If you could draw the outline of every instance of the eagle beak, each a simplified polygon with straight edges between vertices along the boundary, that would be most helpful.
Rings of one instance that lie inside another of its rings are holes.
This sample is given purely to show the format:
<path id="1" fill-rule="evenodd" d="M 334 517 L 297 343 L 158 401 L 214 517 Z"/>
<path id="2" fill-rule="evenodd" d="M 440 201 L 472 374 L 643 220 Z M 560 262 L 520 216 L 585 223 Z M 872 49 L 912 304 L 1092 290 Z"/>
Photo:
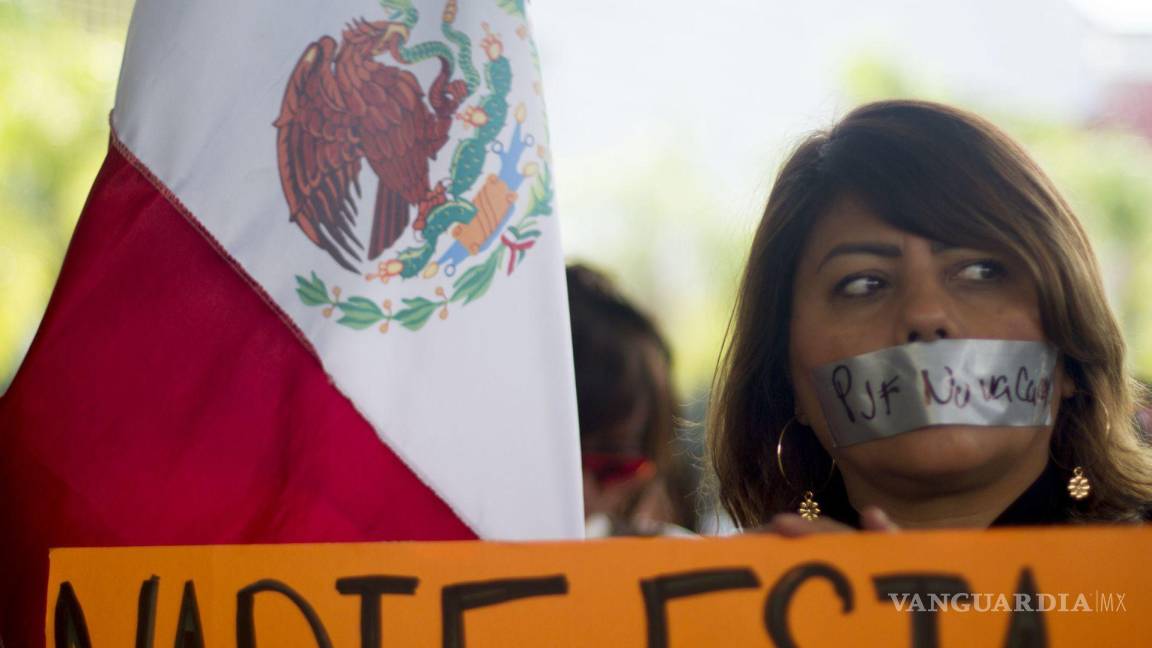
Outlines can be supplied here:
<path id="1" fill-rule="evenodd" d="M 407 26 L 399 23 L 390 23 L 385 30 L 378 38 L 373 49 L 373 55 L 379 55 L 387 52 L 391 52 L 399 58 L 399 47 L 405 43 L 409 35 L 409 30 Z"/>

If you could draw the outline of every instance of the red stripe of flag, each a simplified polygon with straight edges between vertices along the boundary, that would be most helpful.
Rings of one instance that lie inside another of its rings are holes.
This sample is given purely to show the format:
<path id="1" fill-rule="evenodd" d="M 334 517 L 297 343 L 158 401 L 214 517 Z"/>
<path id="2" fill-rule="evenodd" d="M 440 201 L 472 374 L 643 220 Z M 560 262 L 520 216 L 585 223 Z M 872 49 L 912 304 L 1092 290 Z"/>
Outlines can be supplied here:
<path id="1" fill-rule="evenodd" d="M 288 320 L 196 222 L 114 142 L 83 212 L 46 315 L 24 363 L 0 404 L 0 569 L 0 636 L 8 647 L 43 645 L 48 547 L 87 546 L 394 540 L 471 539 L 476 535 L 403 464 L 330 381 L 314 353 Z"/>

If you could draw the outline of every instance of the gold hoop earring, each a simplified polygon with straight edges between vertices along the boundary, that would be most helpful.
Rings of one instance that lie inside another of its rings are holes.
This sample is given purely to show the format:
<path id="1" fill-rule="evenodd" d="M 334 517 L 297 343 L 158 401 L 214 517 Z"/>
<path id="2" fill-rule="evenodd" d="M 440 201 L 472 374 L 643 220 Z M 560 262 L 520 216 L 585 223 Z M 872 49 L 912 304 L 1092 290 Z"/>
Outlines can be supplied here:
<path id="1" fill-rule="evenodd" d="M 819 518 L 821 511 L 812 491 L 805 489 L 802 493 L 803 498 L 797 512 L 805 520 L 812 521 Z M 783 464 L 782 453 L 784 436 L 791 425 L 798 421 L 794 415 L 785 425 L 779 434 L 776 452 L 778 470 L 784 482 L 792 489 L 799 490 L 787 477 Z M 834 457 L 832 463 L 828 477 L 819 490 L 823 491 L 830 482 L 837 466 Z"/>

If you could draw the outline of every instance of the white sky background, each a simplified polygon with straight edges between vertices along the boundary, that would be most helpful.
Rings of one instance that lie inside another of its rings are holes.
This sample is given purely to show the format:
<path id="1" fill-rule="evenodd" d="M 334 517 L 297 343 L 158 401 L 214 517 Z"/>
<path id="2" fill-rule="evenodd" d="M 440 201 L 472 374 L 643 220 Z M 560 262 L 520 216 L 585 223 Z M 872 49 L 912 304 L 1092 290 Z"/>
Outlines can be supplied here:
<path id="1" fill-rule="evenodd" d="M 1100 24 L 1114 31 L 1132 33 L 1147 33 L 1152 31 L 1152 3 L 1147 0 L 1068 0 L 1071 4 L 1079 8 Z"/>
<path id="2" fill-rule="evenodd" d="M 593 3 L 536 0 L 530 8 L 541 52 L 553 147 L 558 157 L 559 205 L 568 224 L 570 251 L 578 254 L 597 241 L 585 241 L 575 220 L 592 216 L 565 208 L 582 203 L 566 188 L 586 189 L 589 175 L 630 174 L 632 165 L 645 163 L 645 146 L 672 145 L 697 160 L 719 193 L 739 205 L 758 198 L 781 155 L 803 132 L 826 125 L 849 107 L 839 93 L 844 70 L 854 56 L 870 52 L 948 90 L 967 103 L 1076 121 L 1092 109 L 1101 83 L 1115 72 L 1114 53 L 1101 44 L 1102 24 L 1116 30 L 1152 29 L 1152 0 L 966 0 L 962 2 L 811 0 L 792 2 L 765 0 L 621 0 L 608 7 Z"/>

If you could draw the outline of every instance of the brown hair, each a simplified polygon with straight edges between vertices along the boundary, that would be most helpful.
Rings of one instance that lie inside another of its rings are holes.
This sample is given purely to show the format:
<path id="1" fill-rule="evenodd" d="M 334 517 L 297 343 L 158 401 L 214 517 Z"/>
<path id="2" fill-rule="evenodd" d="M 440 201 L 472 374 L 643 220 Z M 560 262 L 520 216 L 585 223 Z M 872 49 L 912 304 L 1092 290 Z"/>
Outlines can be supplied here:
<path id="1" fill-rule="evenodd" d="M 641 447 L 630 449 L 654 459 L 662 454 L 673 426 L 674 400 L 660 385 L 669 382 L 655 372 L 668 368 L 671 361 L 670 351 L 651 319 L 626 300 L 606 276 L 584 265 L 576 264 L 566 268 L 570 319 L 572 333 L 581 441 L 598 441 L 593 437 L 640 409 L 646 411 Z"/>
<path id="2" fill-rule="evenodd" d="M 695 528 L 694 485 L 686 469 L 684 458 L 676 450 L 677 400 L 671 380 L 671 351 L 653 320 L 624 297 L 607 276 L 585 265 L 573 263 L 566 270 L 581 443 L 583 450 L 629 451 L 642 454 L 654 462 L 670 498 L 673 509 L 674 523 L 687 528 Z M 642 448 L 615 448 L 604 432 L 638 412 L 643 412 Z"/>
<path id="3" fill-rule="evenodd" d="M 1022 261 L 1037 286 L 1042 325 L 1048 340 L 1058 347 L 1077 392 L 1061 404 L 1051 449 L 1061 467 L 1084 466 L 1094 491 L 1079 515 L 1085 519 L 1112 520 L 1139 518 L 1152 498 L 1152 457 L 1136 425 L 1135 408 L 1140 392 L 1125 370 L 1125 348 L 1118 325 L 1106 303 L 1098 266 L 1085 232 L 1053 185 L 1019 145 L 983 118 L 943 105 L 913 101 L 886 101 L 860 106 L 829 130 L 810 134 L 792 153 L 779 172 L 751 248 L 714 383 L 709 418 L 709 449 L 721 502 L 740 527 L 754 526 L 797 503 L 800 494 L 783 480 L 776 463 L 776 442 L 796 410 L 789 369 L 790 320 L 796 267 L 812 227 L 838 197 L 851 195 L 892 226 L 926 238 L 966 247 L 998 249 Z M 812 434 L 796 433 L 794 424 L 787 439 L 785 460 L 791 481 L 820 486 L 826 481 L 831 461 Z M 848 505 L 839 478 L 820 499 L 836 506 Z"/>

